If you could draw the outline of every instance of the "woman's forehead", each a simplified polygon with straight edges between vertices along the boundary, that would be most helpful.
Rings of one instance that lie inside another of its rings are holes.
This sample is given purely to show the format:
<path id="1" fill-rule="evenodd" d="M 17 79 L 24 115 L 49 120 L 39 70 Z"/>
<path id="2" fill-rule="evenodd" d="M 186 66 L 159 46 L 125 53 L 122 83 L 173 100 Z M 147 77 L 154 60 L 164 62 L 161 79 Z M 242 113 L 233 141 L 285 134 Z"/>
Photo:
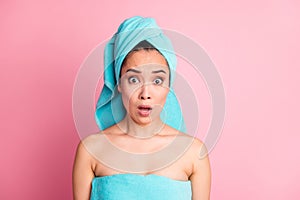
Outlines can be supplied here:
<path id="1" fill-rule="evenodd" d="M 160 73 L 169 74 L 169 70 L 168 66 L 159 64 L 157 63 L 147 63 L 149 64 L 145 64 L 137 66 L 130 66 L 124 67 L 123 72 L 124 73 L 151 73 L 155 74 Z"/>
<path id="2" fill-rule="evenodd" d="M 129 69 L 134 69 L 132 68 L 138 69 L 144 71 L 158 70 L 161 69 L 167 71 L 169 71 L 168 65 L 166 60 L 158 51 L 154 50 L 138 50 L 140 51 L 133 52 L 126 58 L 126 62 L 124 64 L 122 68 L 122 73 L 124 73 Z"/>
<path id="3" fill-rule="evenodd" d="M 157 63 L 163 65 L 167 65 L 167 62 L 165 58 L 156 50 L 140 50 L 138 51 L 134 51 L 129 54 L 126 59 L 126 63 L 123 64 L 127 65 L 128 64 L 132 66 L 134 65 L 137 66 L 144 64 L 153 63 Z"/>

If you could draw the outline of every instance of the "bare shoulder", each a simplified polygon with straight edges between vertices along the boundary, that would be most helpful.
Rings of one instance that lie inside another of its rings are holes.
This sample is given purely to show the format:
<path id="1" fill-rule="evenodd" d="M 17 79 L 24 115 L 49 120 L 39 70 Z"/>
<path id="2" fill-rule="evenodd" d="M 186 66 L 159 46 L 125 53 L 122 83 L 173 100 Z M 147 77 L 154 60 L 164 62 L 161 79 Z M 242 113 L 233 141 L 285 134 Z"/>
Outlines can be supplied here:
<path id="1" fill-rule="evenodd" d="M 85 147 L 90 148 L 91 148 L 96 145 L 99 147 L 99 144 L 101 147 L 101 141 L 102 143 L 105 138 L 105 135 L 108 135 L 112 133 L 116 132 L 117 127 L 115 125 L 104 130 L 94 134 L 92 134 L 86 137 L 82 140 L 82 144 L 83 143 Z"/>
<path id="2" fill-rule="evenodd" d="M 178 142 L 181 144 L 183 144 L 187 147 L 185 157 L 189 157 L 187 158 L 192 162 L 198 162 L 203 158 L 207 158 L 208 156 L 208 152 L 206 147 L 203 141 L 202 141 L 198 138 L 194 136 L 192 136 L 186 133 L 181 132 L 171 127 L 167 126 L 166 131 L 168 136 L 169 135 L 176 135 L 176 138 L 178 138 Z"/>
<path id="3" fill-rule="evenodd" d="M 185 138 L 190 137 L 190 138 L 193 137 L 176 129 L 166 124 L 165 125 L 164 129 L 163 132 L 164 130 L 164 135 L 169 135 L 178 136 L 187 137 Z"/>
<path id="4" fill-rule="evenodd" d="M 100 134 L 94 134 L 90 135 L 80 141 L 77 147 L 77 158 L 78 156 L 83 157 L 83 156 L 87 158 L 91 157 L 90 154 L 90 149 L 96 142 L 99 137 Z"/>
<path id="5" fill-rule="evenodd" d="M 84 138 L 81 143 L 86 146 L 88 145 L 92 145 L 93 143 L 98 142 L 96 141 L 100 139 L 99 138 L 103 137 L 103 133 L 101 132 L 93 134 L 92 134 Z"/>
<path id="6" fill-rule="evenodd" d="M 190 136 L 188 136 L 193 138 L 191 144 L 190 148 L 189 149 L 189 153 L 191 157 L 192 157 L 194 161 L 198 161 L 204 158 L 207 158 L 208 156 L 208 151 L 205 144 L 199 139 L 195 137 Z"/>
<path id="7" fill-rule="evenodd" d="M 192 147 L 196 149 L 202 149 L 206 151 L 207 151 L 206 147 L 203 141 L 202 141 L 198 138 L 197 137 L 193 137 L 193 140 Z M 190 137 L 192 137 L 191 135 Z"/>
<path id="8" fill-rule="evenodd" d="M 93 134 L 92 134 L 88 136 L 81 141 L 81 145 L 84 146 L 85 150 L 93 157 L 95 157 L 95 154 L 103 152 L 106 146 L 107 146 L 108 140 L 105 133 L 101 132 Z"/>
<path id="9" fill-rule="evenodd" d="M 84 147 L 86 152 L 88 152 L 92 158 L 96 158 L 98 159 L 100 155 L 102 155 L 105 151 L 107 154 L 108 148 L 109 150 L 111 146 L 112 147 L 111 143 L 107 136 L 115 134 L 117 128 L 114 126 L 94 134 L 92 134 L 86 137 L 82 140 L 80 145 Z"/>

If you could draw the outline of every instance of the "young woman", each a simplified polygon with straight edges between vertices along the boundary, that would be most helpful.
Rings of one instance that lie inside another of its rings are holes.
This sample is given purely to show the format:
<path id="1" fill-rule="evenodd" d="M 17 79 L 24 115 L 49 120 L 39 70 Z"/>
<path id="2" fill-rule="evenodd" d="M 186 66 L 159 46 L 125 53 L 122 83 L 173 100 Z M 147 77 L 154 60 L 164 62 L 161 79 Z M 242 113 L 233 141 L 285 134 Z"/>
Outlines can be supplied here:
<path id="1" fill-rule="evenodd" d="M 179 199 L 208 200 L 210 195 L 210 168 L 208 155 L 202 156 L 205 151 L 205 145 L 199 140 L 181 132 L 183 126 L 180 120 L 181 113 L 175 96 L 171 94 L 176 59 L 170 42 L 157 26 L 154 20 L 150 18 L 134 17 L 123 22 L 120 26 L 117 33 L 106 46 L 105 55 L 105 83 L 97 105 L 96 118 L 99 126 L 103 131 L 85 138 L 78 146 L 73 172 L 73 183 L 74 199 L 78 200 L 85 199 L 103 199 L 107 200 L 120 199 L 157 199 L 172 200 Z"/>

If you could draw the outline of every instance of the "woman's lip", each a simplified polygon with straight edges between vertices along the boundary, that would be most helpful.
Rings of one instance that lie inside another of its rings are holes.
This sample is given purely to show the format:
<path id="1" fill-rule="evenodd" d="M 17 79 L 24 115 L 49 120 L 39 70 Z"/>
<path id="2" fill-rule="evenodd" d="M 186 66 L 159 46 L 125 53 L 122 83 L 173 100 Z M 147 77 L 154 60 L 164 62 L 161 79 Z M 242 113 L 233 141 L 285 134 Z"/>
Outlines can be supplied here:
<path id="1" fill-rule="evenodd" d="M 149 117 L 150 114 L 152 109 L 151 106 L 147 105 L 142 105 L 138 106 L 138 112 L 140 116 L 145 117 Z"/>
<path id="2" fill-rule="evenodd" d="M 142 109 L 142 110 L 144 109 L 147 110 L 145 109 L 152 110 L 152 107 L 149 105 L 140 105 L 139 104 L 138 109 Z"/>

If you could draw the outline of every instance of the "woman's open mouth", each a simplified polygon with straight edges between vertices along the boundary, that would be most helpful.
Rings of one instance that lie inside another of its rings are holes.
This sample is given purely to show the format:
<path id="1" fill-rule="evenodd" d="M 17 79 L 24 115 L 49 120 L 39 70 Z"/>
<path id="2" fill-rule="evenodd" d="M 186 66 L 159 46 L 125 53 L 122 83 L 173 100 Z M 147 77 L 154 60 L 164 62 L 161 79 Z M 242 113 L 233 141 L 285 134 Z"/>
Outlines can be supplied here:
<path id="1" fill-rule="evenodd" d="M 142 105 L 138 106 L 138 112 L 140 116 L 144 117 L 148 117 L 150 114 L 152 109 L 151 106 L 147 105 Z"/>

